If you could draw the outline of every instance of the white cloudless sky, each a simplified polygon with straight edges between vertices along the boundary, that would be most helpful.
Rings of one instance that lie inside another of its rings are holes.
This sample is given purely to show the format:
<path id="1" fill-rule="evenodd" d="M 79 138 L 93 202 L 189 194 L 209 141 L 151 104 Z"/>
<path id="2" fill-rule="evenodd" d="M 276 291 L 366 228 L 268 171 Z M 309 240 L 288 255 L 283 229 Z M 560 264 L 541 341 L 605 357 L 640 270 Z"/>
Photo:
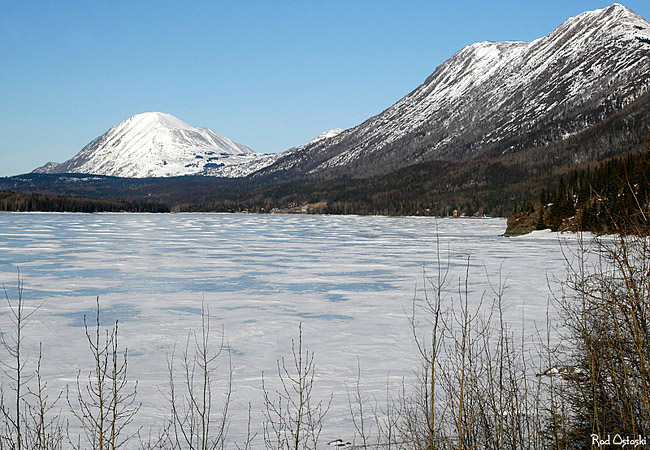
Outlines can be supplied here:
<path id="1" fill-rule="evenodd" d="M 435 68 L 467 44 L 487 40 L 532 40 L 547 34 L 570 16 L 608 6 L 608 2 L 587 0 L 485 1 L 347 1 L 118 1 L 104 2 L 70 1 L 0 1 L 0 177 L 25 173 L 49 161 L 61 162 L 74 156 L 83 146 L 121 121 L 140 112 L 159 111 L 172 114 L 192 125 L 208 128 L 262 153 L 278 152 L 307 141 L 320 133 L 333 128 L 349 128 L 386 109 L 425 80 Z M 650 0 L 633 0 L 622 3 L 646 18 L 650 18 Z"/>

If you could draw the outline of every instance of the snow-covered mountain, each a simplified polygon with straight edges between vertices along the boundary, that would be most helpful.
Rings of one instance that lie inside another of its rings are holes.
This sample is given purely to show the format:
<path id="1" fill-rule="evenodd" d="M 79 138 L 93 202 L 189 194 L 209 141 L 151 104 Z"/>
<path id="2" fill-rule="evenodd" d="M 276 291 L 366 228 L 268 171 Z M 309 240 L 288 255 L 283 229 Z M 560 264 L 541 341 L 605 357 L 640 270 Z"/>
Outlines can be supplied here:
<path id="1" fill-rule="evenodd" d="M 270 175 L 278 178 L 310 176 L 363 176 L 385 173 L 419 162 L 434 160 L 464 161 L 492 152 L 501 154 L 544 145 L 565 138 L 610 116 L 648 91 L 650 84 L 650 23 L 622 5 L 616 4 L 606 8 L 583 13 L 566 21 L 548 35 L 532 42 L 481 42 L 465 47 L 437 68 L 423 84 L 387 110 L 357 126 L 326 139 L 311 142 L 299 147 L 300 151 L 286 151 L 274 164 L 263 169 L 258 175 Z"/>
<path id="2" fill-rule="evenodd" d="M 436 160 L 465 161 L 482 156 L 507 154 L 560 141 L 608 118 L 650 90 L 650 23 L 622 5 L 615 4 L 607 8 L 583 13 L 569 19 L 549 34 L 532 42 L 481 42 L 465 47 L 441 65 L 416 89 L 385 111 L 348 130 L 331 130 L 306 143 L 277 155 L 262 155 L 204 128 L 195 128 L 168 114 L 156 113 L 138 114 L 115 126 L 82 149 L 75 157 L 61 164 L 49 163 L 35 170 L 40 173 L 85 173 L 126 177 L 160 177 L 197 174 L 240 178 L 252 174 L 280 180 L 313 176 L 318 179 L 342 176 L 361 177 L 387 173 L 420 162 Z"/>
<path id="3" fill-rule="evenodd" d="M 257 153 L 245 146 L 237 143 L 206 128 L 195 128 L 171 115 L 158 112 L 148 112 L 135 115 L 116 125 L 84 147 L 76 156 L 63 163 L 49 163 L 35 170 L 36 173 L 82 173 L 134 178 L 179 176 L 196 174 L 229 177 L 242 177 L 271 164 L 277 156 Z"/>

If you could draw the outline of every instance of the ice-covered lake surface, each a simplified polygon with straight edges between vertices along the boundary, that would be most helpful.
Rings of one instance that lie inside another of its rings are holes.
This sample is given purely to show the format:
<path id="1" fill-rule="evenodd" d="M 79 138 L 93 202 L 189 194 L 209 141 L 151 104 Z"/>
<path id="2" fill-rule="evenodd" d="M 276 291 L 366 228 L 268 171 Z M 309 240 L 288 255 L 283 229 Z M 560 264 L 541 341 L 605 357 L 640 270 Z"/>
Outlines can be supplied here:
<path id="1" fill-rule="evenodd" d="M 435 273 L 438 244 L 443 261 L 449 259 L 454 283 L 465 274 L 469 257 L 470 302 L 477 303 L 484 291 L 491 298 L 486 279 L 506 278 L 506 319 L 513 328 L 523 328 L 530 333 L 545 326 L 548 292 L 547 278 L 563 277 L 564 259 L 556 233 L 540 233 L 514 238 L 501 237 L 506 224 L 504 219 L 459 219 L 223 214 L 68 214 L 0 213 L 0 280 L 14 299 L 18 267 L 24 283 L 24 297 L 28 305 L 43 304 L 27 324 L 25 346 L 33 365 L 40 341 L 43 346 L 43 369 L 53 391 L 73 384 L 78 371 L 85 373 L 93 366 L 83 329 L 83 315 L 93 316 L 96 295 L 100 297 L 105 325 L 120 320 L 120 343 L 129 350 L 129 379 L 138 380 L 138 400 L 143 404 L 135 422 L 145 427 L 162 422 L 167 413 L 167 359 L 175 346 L 183 349 L 189 330 L 199 328 L 202 301 L 213 317 L 212 329 L 219 333 L 222 326 L 232 355 L 234 378 L 229 441 L 241 441 L 245 432 L 248 403 L 252 403 L 252 426 L 259 434 L 256 447 L 261 446 L 262 401 L 261 372 L 272 385 L 278 358 L 291 356 L 291 339 L 297 337 L 302 322 L 304 347 L 314 351 L 317 368 L 314 392 L 325 397 L 333 392 L 333 402 L 322 433 L 322 440 L 352 439 L 353 429 L 348 416 L 346 387 L 354 384 L 360 363 L 362 390 L 369 396 L 383 397 L 387 385 L 396 386 L 412 377 L 419 364 L 407 316 L 417 288 L 422 286 L 423 268 Z M 11 332 L 5 305 L 0 310 L 0 324 L 5 333 Z M 222 391 L 226 372 L 216 374 L 217 391 Z M 458 297 L 451 285 L 448 301 Z"/>

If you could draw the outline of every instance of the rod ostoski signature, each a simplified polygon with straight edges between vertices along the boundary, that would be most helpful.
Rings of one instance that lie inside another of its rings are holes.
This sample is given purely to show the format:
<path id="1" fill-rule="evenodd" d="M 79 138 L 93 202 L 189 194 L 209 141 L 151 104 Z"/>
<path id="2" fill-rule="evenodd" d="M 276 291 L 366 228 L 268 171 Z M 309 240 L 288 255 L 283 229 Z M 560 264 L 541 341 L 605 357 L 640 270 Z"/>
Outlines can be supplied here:
<path id="1" fill-rule="evenodd" d="M 606 438 L 602 438 L 596 434 L 591 434 L 592 444 L 598 447 L 609 445 L 625 447 L 632 447 L 636 448 L 640 446 L 647 446 L 647 437 L 643 437 L 639 434 L 638 437 L 621 436 L 620 434 L 611 435 L 607 434 Z"/>

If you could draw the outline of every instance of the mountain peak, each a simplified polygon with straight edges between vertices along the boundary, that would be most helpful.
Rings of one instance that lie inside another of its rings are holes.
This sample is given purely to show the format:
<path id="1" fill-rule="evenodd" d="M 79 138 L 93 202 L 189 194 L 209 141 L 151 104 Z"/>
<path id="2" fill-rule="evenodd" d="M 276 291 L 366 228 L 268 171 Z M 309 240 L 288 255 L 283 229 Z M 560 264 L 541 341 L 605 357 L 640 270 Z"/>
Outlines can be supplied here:
<path id="1" fill-rule="evenodd" d="M 598 27 L 602 28 L 606 24 L 610 25 L 605 27 L 604 30 L 618 28 L 627 28 L 631 26 L 642 24 L 648 24 L 647 20 L 625 6 L 619 3 L 615 3 L 607 7 L 595 10 L 584 12 L 565 21 L 566 25 L 583 25 L 589 27 Z"/>
<path id="2" fill-rule="evenodd" d="M 569 21 L 573 19 L 581 18 L 594 17 L 605 17 L 614 16 L 622 14 L 633 15 L 637 14 L 625 6 L 619 3 L 613 3 L 612 5 L 602 8 L 583 12 L 575 16 L 568 19 Z"/>
<path id="3" fill-rule="evenodd" d="M 598 12 L 601 11 L 608 14 L 615 13 L 619 13 L 632 14 L 636 16 L 637 14 L 635 13 L 630 9 L 623 5 L 619 3 L 613 3 L 613 4 L 607 7 L 603 8 L 599 10 L 595 10 L 594 12 Z"/>
<path id="4" fill-rule="evenodd" d="M 195 130 L 196 128 L 179 119 L 171 114 L 159 112 L 146 112 L 134 115 L 124 122 L 135 124 L 136 123 L 146 126 L 161 126 L 165 128 L 174 129 Z"/>
<path id="5" fill-rule="evenodd" d="M 211 175 L 229 177 L 243 176 L 273 161 L 273 156 L 264 155 L 254 152 L 247 147 L 237 143 L 206 128 L 196 128 L 170 114 L 159 112 L 146 112 L 132 116 L 116 125 L 84 147 L 79 153 L 69 160 L 61 164 L 49 163 L 35 170 L 38 173 L 81 173 L 135 178 L 181 176 L 186 175 Z"/>

